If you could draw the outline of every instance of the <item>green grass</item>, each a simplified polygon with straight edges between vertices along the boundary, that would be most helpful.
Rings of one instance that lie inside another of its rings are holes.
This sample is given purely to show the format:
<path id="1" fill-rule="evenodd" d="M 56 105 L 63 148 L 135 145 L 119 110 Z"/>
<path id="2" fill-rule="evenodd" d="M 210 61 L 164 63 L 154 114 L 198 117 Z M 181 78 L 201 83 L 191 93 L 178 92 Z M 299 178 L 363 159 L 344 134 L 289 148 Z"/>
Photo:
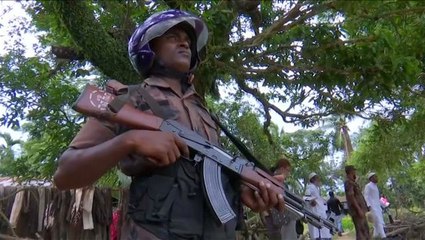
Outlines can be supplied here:
<path id="1" fill-rule="evenodd" d="M 344 231 L 354 231 L 354 225 L 350 216 L 345 216 L 342 220 L 342 224 Z"/>

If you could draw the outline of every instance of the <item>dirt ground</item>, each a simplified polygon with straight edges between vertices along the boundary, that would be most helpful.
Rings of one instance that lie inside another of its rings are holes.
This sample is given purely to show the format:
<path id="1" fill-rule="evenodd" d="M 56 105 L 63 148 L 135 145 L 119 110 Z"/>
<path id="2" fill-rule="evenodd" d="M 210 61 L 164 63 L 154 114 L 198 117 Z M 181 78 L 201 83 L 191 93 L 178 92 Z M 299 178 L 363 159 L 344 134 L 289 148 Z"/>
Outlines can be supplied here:
<path id="1" fill-rule="evenodd" d="M 353 232 L 346 232 L 348 233 L 343 233 L 343 235 L 341 236 L 337 236 L 337 235 L 332 239 L 339 240 L 355 240 L 355 233 Z"/>

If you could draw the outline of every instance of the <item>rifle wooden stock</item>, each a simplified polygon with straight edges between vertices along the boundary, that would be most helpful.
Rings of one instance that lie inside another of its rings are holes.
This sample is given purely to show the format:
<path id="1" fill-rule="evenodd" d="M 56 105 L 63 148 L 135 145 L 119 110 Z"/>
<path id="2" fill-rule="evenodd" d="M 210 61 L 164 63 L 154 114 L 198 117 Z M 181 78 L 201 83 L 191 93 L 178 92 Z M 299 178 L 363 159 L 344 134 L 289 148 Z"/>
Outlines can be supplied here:
<path id="1" fill-rule="evenodd" d="M 140 111 L 131 105 L 123 102 L 115 95 L 99 89 L 95 86 L 91 85 L 87 85 L 80 96 L 74 104 L 72 108 L 76 111 L 85 115 L 121 124 L 134 129 L 155 130 L 159 131 L 162 123 L 163 119 Z M 118 111 L 114 112 L 114 107 L 112 106 L 116 104 L 122 107 Z"/>
<path id="2" fill-rule="evenodd" d="M 286 190 L 285 186 L 272 176 L 245 159 L 232 156 L 225 151 L 213 145 L 193 131 L 182 126 L 177 122 L 170 120 L 165 120 L 150 114 L 144 113 L 131 105 L 120 100 L 120 98 L 110 93 L 103 91 L 92 85 L 87 85 L 83 92 L 76 102 L 73 106 L 74 110 L 88 116 L 94 117 L 124 125 L 130 128 L 171 132 L 177 135 L 183 139 L 189 147 L 198 152 L 204 162 L 204 183 L 210 203 L 220 221 L 224 223 L 236 216 L 227 201 L 221 182 L 221 166 L 226 167 L 241 176 L 242 180 L 246 182 L 246 185 L 257 191 L 261 182 L 270 184 L 270 188 L 274 193 L 283 195 L 287 208 L 296 213 L 318 228 L 326 227 L 333 232 L 338 228 L 331 222 L 306 209 L 302 198 Z"/>

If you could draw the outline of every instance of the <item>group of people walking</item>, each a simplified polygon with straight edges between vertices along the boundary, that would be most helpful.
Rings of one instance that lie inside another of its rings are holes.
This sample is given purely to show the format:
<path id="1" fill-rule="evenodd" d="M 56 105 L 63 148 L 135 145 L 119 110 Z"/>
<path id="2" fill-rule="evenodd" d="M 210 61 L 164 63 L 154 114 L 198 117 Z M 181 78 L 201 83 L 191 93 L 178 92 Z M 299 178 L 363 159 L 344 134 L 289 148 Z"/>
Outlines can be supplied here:
<path id="1" fill-rule="evenodd" d="M 346 209 L 338 198 L 336 198 L 334 192 L 330 190 L 328 200 L 321 196 L 320 186 L 321 182 L 320 176 L 314 172 L 309 174 L 304 199 L 306 206 L 313 212 L 324 219 L 332 220 L 337 227 L 339 236 L 343 234 L 342 221 L 343 216 L 348 212 L 351 216 L 355 227 L 356 235 L 356 239 L 362 240 L 375 239 L 382 239 L 386 238 L 382 208 L 387 208 L 389 204 L 388 200 L 380 195 L 377 183 L 379 178 L 375 172 L 371 172 L 366 175 L 368 182 L 362 190 L 357 182 L 356 170 L 354 166 L 349 165 L 345 167 L 346 177 L 344 184 L 348 210 Z M 262 219 L 267 228 L 270 239 L 298 239 L 303 232 L 299 230 L 299 226 L 300 216 L 292 214 L 288 210 L 281 214 L 277 211 L 272 210 L 262 213 Z M 328 228 L 318 228 L 308 223 L 308 230 L 310 239 L 328 240 L 332 239 L 332 234 Z M 275 169 L 275 174 L 284 173 L 286 177 L 290 174 L 290 165 L 289 161 L 285 159 L 281 159 L 278 163 Z M 369 228 L 368 219 L 373 225 L 373 233 L 371 236 Z"/>

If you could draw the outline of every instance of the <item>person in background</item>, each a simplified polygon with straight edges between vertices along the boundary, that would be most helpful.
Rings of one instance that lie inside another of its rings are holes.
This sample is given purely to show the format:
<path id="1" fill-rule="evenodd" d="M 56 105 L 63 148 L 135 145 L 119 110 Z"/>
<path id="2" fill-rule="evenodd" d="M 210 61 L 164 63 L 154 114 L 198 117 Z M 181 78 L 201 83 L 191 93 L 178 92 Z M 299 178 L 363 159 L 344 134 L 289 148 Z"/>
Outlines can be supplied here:
<path id="1" fill-rule="evenodd" d="M 326 220 L 327 216 L 326 210 L 327 212 L 326 200 L 320 196 L 320 191 L 319 186 L 320 188 L 321 183 L 319 175 L 314 172 L 310 174 L 308 178 L 309 182 L 307 186 L 304 198 L 311 210 L 313 212 L 318 215 Z M 310 224 L 308 225 L 310 237 L 312 239 L 319 239 L 323 240 L 333 238 L 328 228 L 320 228 L 322 229 L 317 228 Z"/>
<path id="2" fill-rule="evenodd" d="M 346 175 L 346 179 L 344 183 L 345 192 L 348 206 L 348 209 L 353 221 L 355 227 L 356 235 L 356 240 L 369 240 L 370 236 L 369 229 L 366 217 L 366 213 L 368 210 L 366 202 L 362 194 L 361 190 L 359 186 L 356 182 L 356 168 L 352 165 L 347 165 L 345 168 Z"/>
<path id="3" fill-rule="evenodd" d="M 394 221 L 391 214 L 389 210 L 390 203 L 387 198 L 384 194 L 381 194 L 380 203 L 381 201 L 381 206 L 383 213 L 383 214 L 387 214 L 388 216 L 389 221 L 392 225 L 394 222 Z"/>
<path id="4" fill-rule="evenodd" d="M 342 225 L 343 209 L 344 209 L 342 204 L 339 199 L 334 196 L 334 192 L 332 191 L 329 192 L 329 197 L 330 197 L 327 202 L 328 210 L 328 211 L 330 214 L 329 220 L 330 219 L 334 220 L 334 221 L 338 228 L 338 235 L 341 236 L 342 236 L 343 229 L 342 231 Z"/>
<path id="5" fill-rule="evenodd" d="M 296 222 L 299 218 L 299 216 L 287 209 L 284 210 L 284 212 L 280 212 L 273 208 L 272 210 L 262 212 L 260 215 L 264 225 L 266 226 L 269 237 L 269 239 L 274 240 L 298 239 L 298 235 L 296 231 Z M 291 168 L 291 164 L 287 158 L 283 157 L 278 162 L 271 170 L 275 176 L 281 175 L 283 180 L 290 176 Z M 289 190 L 291 190 L 287 183 L 285 181 L 285 187 Z"/>
<path id="6" fill-rule="evenodd" d="M 364 194 L 367 205 L 373 217 L 373 238 L 387 238 L 384 230 L 384 222 L 382 210 L 381 205 L 379 190 L 377 184 L 378 178 L 375 172 L 370 172 L 367 176 L 369 183 L 365 186 L 364 190 Z"/>
<path id="7" fill-rule="evenodd" d="M 384 194 L 381 194 L 380 200 L 381 204 L 381 207 L 384 209 L 388 208 L 390 204 L 388 200 Z"/>

